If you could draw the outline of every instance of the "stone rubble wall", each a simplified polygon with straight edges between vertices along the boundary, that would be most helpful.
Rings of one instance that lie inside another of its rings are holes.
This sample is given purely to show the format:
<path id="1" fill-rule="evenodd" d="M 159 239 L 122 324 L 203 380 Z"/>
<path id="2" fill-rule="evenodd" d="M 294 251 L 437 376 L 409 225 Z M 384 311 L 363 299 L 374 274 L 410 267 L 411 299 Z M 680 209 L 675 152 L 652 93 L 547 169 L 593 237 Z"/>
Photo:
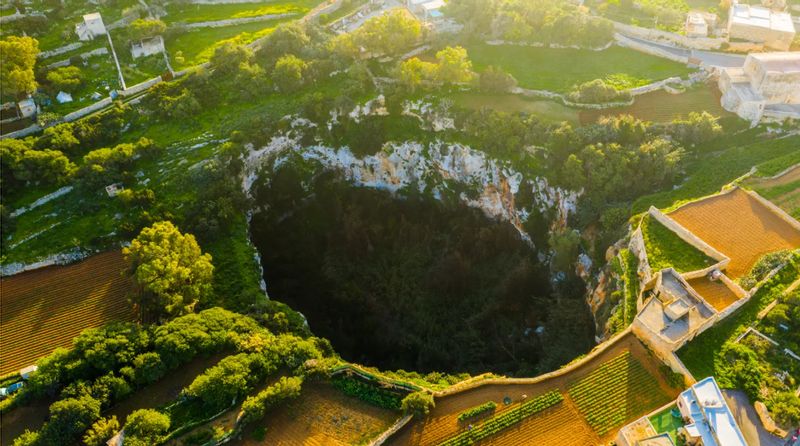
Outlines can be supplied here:
<path id="1" fill-rule="evenodd" d="M 623 35 L 653 41 L 658 43 L 662 43 L 670 44 L 692 49 L 703 50 L 714 50 L 719 49 L 727 40 L 723 38 L 703 37 L 689 37 L 679 34 L 656 29 L 646 28 L 614 21 L 612 21 L 616 32 Z"/>
<path id="2" fill-rule="evenodd" d="M 106 47 L 102 47 L 86 52 L 82 53 L 79 55 L 84 61 L 92 57 L 96 56 L 105 55 L 109 53 L 108 49 Z M 61 67 L 70 66 L 71 64 L 70 58 L 56 62 L 52 63 L 46 66 L 47 69 L 51 69 Z"/>
<path id="3" fill-rule="evenodd" d="M 81 47 L 84 44 L 81 42 L 74 42 L 76 43 L 69 44 L 52 50 L 41 52 L 37 54 L 37 58 L 44 59 L 62 54 L 72 51 Z"/>
<path id="4" fill-rule="evenodd" d="M 251 17 L 237 18 L 214 21 L 208 21 L 184 24 L 183 27 L 188 29 L 203 28 L 215 28 L 263 21 L 279 19 L 293 16 L 297 13 L 284 13 L 282 14 L 269 14 Z"/>

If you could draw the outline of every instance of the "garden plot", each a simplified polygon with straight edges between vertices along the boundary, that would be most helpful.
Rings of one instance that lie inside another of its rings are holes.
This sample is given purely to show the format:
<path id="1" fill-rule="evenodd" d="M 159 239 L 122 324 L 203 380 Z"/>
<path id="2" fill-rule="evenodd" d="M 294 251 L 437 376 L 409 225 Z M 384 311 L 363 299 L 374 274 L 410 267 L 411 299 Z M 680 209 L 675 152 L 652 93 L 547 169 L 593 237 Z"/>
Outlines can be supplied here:
<path id="1" fill-rule="evenodd" d="M 563 93 L 568 92 L 576 85 L 596 79 L 613 78 L 624 78 L 627 88 L 634 87 L 675 76 L 684 77 L 693 71 L 682 64 L 640 53 L 630 49 L 613 46 L 603 51 L 543 48 L 524 46 L 476 44 L 467 46 L 467 50 L 476 70 L 480 71 L 491 65 L 497 66 L 513 75 L 523 88 L 546 90 Z"/>
<path id="2" fill-rule="evenodd" d="M 246 18 L 282 14 L 295 14 L 298 18 L 320 3 L 320 0 L 294 0 L 296 1 L 281 2 L 269 1 L 249 3 L 216 4 L 171 3 L 166 7 L 167 15 L 162 18 L 167 23 L 197 23 Z"/>
<path id="3" fill-rule="evenodd" d="M 669 216 L 720 252 L 732 259 L 726 270 L 726 274 L 734 279 L 746 275 L 758 259 L 765 254 L 781 250 L 800 248 L 800 231 L 782 219 L 765 205 L 742 189 L 737 189 L 730 192 L 685 205 L 672 212 Z"/>
<path id="4" fill-rule="evenodd" d="M 2 293 L 0 300 L 3 310 L 0 316 L 0 374 L 5 374 L 34 363 L 39 358 L 48 354 L 58 347 L 70 347 L 73 338 L 86 328 L 97 327 L 109 322 L 120 320 L 129 321 L 135 318 L 126 297 L 130 291 L 130 282 L 122 273 L 126 265 L 121 253 L 116 251 L 96 255 L 74 265 L 49 267 L 1 279 Z"/>
<path id="5" fill-rule="evenodd" d="M 390 410 L 378 408 L 353 397 L 346 396 L 329 384 L 319 383 L 306 383 L 299 398 L 271 412 L 262 420 L 252 423 L 245 431 L 241 440 L 234 440 L 231 444 L 241 446 L 269 445 L 274 446 L 305 445 L 336 446 L 341 445 L 364 444 L 384 431 L 397 419 L 398 414 Z"/>
<path id="6" fill-rule="evenodd" d="M 388 440 L 386 445 L 437 445 L 468 429 L 468 423 L 460 422 L 457 418 L 461 412 L 489 401 L 497 403 L 496 416 L 519 406 L 520 402 L 557 390 L 563 395 L 564 401 L 548 409 L 530 416 L 491 437 L 493 445 L 496 439 L 501 444 L 521 444 L 520 439 L 541 438 L 541 444 L 560 444 L 593 445 L 611 441 L 618 427 L 627 422 L 647 414 L 677 396 L 680 389 L 671 389 L 660 372 L 658 360 L 652 357 L 634 335 L 628 334 L 619 339 L 605 351 L 566 374 L 531 383 L 489 384 L 436 399 L 436 406 L 426 419 L 413 421 Z M 587 404 L 595 394 L 597 399 L 604 398 L 607 405 L 598 414 L 609 412 L 608 408 L 614 408 L 615 419 L 613 425 L 587 420 L 569 389 L 583 382 L 582 388 L 587 389 L 582 395 L 581 404 Z M 597 387 L 596 383 L 608 367 L 621 367 L 620 381 L 612 388 Z M 557 437 L 567 432 L 571 434 L 566 437 Z M 511 405 L 505 404 L 510 399 Z"/>

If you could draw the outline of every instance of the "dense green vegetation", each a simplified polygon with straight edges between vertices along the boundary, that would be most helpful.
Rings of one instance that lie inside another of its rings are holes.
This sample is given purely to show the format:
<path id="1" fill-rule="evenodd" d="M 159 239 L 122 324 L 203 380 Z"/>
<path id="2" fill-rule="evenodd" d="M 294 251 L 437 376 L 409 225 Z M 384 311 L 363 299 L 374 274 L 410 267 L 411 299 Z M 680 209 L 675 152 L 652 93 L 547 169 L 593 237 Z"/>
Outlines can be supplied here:
<path id="1" fill-rule="evenodd" d="M 770 177 L 781 173 L 790 167 L 795 165 L 800 164 L 800 151 L 793 151 L 783 156 L 767 161 L 756 166 L 757 170 L 755 175 L 765 177 Z"/>
<path id="2" fill-rule="evenodd" d="M 637 308 L 637 302 L 639 293 L 638 258 L 628 249 L 624 249 L 620 251 L 619 257 L 620 257 L 624 274 L 624 294 L 625 298 L 624 309 L 624 321 L 626 326 L 631 323 L 638 313 Z"/>
<path id="3" fill-rule="evenodd" d="M 462 433 L 442 443 L 442 446 L 470 445 L 497 433 L 512 426 L 533 415 L 558 404 L 563 401 L 563 396 L 559 391 L 555 390 L 521 403 L 518 407 L 504 411 L 490 418 L 475 428 L 463 431 Z"/>
<path id="4" fill-rule="evenodd" d="M 652 270 L 656 272 L 666 268 L 673 268 L 680 273 L 701 270 L 718 262 L 688 243 L 648 214 L 643 217 L 641 223 L 641 228 L 649 263 Z"/>
<path id="5" fill-rule="evenodd" d="M 345 377 L 340 377 L 333 378 L 332 382 L 334 386 L 348 395 L 356 397 L 370 404 L 383 408 L 393 410 L 397 410 L 401 409 L 403 394 L 379 387 L 375 384 L 371 384 L 361 380 L 359 378 Z"/>

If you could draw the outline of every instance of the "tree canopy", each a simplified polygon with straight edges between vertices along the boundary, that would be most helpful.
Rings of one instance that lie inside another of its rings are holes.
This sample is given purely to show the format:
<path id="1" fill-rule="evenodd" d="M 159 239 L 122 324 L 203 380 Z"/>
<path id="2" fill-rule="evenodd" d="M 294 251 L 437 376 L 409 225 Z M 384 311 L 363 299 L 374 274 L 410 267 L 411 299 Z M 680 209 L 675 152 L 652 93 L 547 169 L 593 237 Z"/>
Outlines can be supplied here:
<path id="1" fill-rule="evenodd" d="M 189 234 L 182 234 L 170 221 L 163 221 L 143 229 L 137 238 L 132 241 L 130 247 L 124 249 L 125 256 L 130 265 L 130 270 L 139 289 L 133 300 L 142 312 L 162 317 L 174 317 L 192 312 L 197 304 L 210 294 L 213 269 L 210 254 L 203 254 L 194 237 Z"/>
<path id="2" fill-rule="evenodd" d="M 34 92 L 38 85 L 35 78 L 34 69 L 36 58 L 39 52 L 38 41 L 30 37 L 22 37 L 11 35 L 0 40 L 0 94 L 17 97 L 21 95 Z"/>

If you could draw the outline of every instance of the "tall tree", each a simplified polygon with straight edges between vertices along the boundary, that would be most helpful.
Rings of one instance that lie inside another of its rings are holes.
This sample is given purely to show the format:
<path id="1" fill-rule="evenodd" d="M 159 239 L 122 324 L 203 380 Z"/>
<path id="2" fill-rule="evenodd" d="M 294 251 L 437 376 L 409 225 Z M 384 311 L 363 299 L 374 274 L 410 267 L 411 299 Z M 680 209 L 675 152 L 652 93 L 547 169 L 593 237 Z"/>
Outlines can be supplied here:
<path id="1" fill-rule="evenodd" d="M 37 87 L 34 72 L 36 57 L 39 52 L 38 41 L 30 37 L 21 37 L 12 35 L 0 40 L 0 95 L 18 96 L 34 92 Z"/>
<path id="2" fill-rule="evenodd" d="M 209 295 L 212 289 L 213 267 L 210 254 L 203 254 L 192 234 L 182 234 L 170 221 L 163 221 L 143 229 L 138 237 L 123 251 L 130 266 L 130 270 L 139 288 L 138 292 L 133 298 L 133 302 L 141 309 L 142 313 L 159 317 L 174 317 L 192 312 L 197 304 Z"/>

